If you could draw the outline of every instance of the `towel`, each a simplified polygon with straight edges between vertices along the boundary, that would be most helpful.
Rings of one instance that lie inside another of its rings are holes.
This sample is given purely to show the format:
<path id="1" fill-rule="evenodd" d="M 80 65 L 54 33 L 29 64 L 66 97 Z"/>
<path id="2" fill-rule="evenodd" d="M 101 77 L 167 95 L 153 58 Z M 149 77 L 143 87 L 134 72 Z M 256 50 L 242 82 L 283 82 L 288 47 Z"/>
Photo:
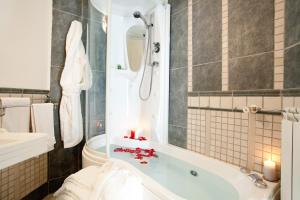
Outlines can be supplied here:
<path id="1" fill-rule="evenodd" d="M 2 120 L 1 127 L 6 129 L 9 132 L 29 132 L 30 118 L 30 98 L 12 97 L 1 97 L 0 100 L 0 107 L 4 108 L 5 110 L 5 114 L 6 115 L 2 116 Z"/>
<path id="2" fill-rule="evenodd" d="M 92 190 L 92 186 L 96 181 L 97 178 L 100 173 L 101 175 L 101 167 L 95 166 L 90 166 L 88 167 L 83 169 L 74 174 L 71 175 L 65 179 L 64 183 L 59 189 L 59 190 L 54 193 L 54 197 L 58 200 L 68 200 L 68 199 L 72 200 L 89 199 L 89 196 Z"/>
<path id="3" fill-rule="evenodd" d="M 82 140 L 83 136 L 83 123 L 82 118 L 80 96 L 81 90 L 86 90 L 90 88 L 92 84 L 92 74 L 91 70 L 85 50 L 83 44 L 81 40 L 82 30 L 82 24 L 77 21 L 73 21 L 67 35 L 66 46 L 66 57 L 64 69 L 61 78 L 60 83 L 62 87 L 63 92 L 60 108 L 61 136 L 64 143 L 64 148 L 69 148 L 77 145 Z"/>
<path id="4" fill-rule="evenodd" d="M 50 151 L 54 149 L 54 145 L 56 142 L 54 132 L 54 127 L 53 108 L 53 104 L 51 103 L 42 103 L 38 104 L 32 104 L 31 109 L 31 118 L 32 130 L 33 132 L 46 133 L 48 136 L 48 151 Z"/>
<path id="5" fill-rule="evenodd" d="M 68 177 L 64 182 L 62 186 L 53 196 L 58 200 L 115 200 L 139 200 L 143 199 L 143 189 L 142 183 L 140 178 L 125 162 L 114 159 L 110 159 L 106 164 L 101 167 L 93 166 L 88 167 Z"/>

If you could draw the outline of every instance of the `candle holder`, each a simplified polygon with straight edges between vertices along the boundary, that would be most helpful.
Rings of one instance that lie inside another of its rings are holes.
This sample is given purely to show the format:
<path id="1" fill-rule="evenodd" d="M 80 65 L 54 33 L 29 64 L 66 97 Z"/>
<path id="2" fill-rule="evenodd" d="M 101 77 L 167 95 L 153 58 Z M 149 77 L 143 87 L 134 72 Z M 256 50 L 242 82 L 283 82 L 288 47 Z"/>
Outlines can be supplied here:
<path id="1" fill-rule="evenodd" d="M 278 178 L 276 168 L 276 164 L 275 162 L 271 160 L 266 160 L 268 161 L 264 161 L 263 172 L 263 178 L 268 181 L 273 182 L 274 182 L 278 181 Z"/>

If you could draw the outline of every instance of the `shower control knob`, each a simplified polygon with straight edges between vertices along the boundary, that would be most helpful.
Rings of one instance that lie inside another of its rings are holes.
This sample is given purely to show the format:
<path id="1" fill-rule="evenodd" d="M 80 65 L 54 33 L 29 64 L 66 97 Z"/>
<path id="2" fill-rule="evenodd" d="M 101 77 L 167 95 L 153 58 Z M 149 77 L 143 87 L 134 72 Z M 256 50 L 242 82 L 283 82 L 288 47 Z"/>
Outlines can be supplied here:
<path id="1" fill-rule="evenodd" d="M 154 47 L 153 52 L 157 53 L 160 52 L 160 43 L 159 42 L 155 42 L 153 43 Z"/>
<path id="2" fill-rule="evenodd" d="M 159 62 L 155 61 L 153 61 L 151 65 L 153 67 L 158 67 L 159 66 Z"/>

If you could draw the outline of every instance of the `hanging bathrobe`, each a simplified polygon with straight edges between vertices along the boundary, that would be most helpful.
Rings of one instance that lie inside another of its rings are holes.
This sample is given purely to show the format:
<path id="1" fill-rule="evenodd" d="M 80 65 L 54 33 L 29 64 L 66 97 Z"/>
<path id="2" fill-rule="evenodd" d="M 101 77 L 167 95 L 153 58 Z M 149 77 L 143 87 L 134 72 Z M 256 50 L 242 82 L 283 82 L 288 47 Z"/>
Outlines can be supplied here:
<path id="1" fill-rule="evenodd" d="M 92 84 L 92 75 L 90 67 L 88 60 L 83 44 L 81 40 L 82 32 L 82 24 L 77 21 L 73 21 L 68 32 L 66 42 L 66 56 L 65 65 L 61 77 L 60 84 L 62 87 L 62 98 L 60 106 L 61 137 L 64 143 L 64 148 L 69 148 L 79 144 L 83 137 L 83 123 L 81 109 L 80 96 L 81 90 L 86 90 L 90 88 Z"/>

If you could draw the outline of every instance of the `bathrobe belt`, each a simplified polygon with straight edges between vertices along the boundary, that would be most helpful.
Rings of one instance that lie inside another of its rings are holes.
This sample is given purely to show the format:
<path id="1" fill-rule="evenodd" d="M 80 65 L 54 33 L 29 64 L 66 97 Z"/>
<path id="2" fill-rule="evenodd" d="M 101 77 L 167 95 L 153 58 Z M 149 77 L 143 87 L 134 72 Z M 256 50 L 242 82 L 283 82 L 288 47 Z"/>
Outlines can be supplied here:
<path id="1" fill-rule="evenodd" d="M 74 89 L 64 89 L 63 87 L 63 92 L 61 93 L 65 96 L 69 96 L 80 95 L 81 91 L 81 89 L 80 88 Z"/>

